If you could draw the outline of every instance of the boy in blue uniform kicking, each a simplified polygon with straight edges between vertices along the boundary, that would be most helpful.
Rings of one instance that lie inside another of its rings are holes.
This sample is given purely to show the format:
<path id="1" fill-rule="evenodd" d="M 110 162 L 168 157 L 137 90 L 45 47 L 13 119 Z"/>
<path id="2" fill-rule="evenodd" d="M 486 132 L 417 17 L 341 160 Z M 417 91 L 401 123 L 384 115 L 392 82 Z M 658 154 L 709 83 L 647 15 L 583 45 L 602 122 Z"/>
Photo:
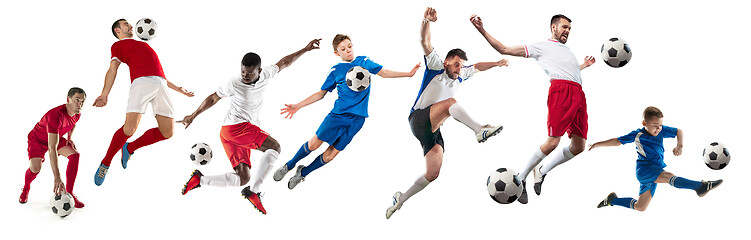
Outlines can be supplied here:
<path id="1" fill-rule="evenodd" d="M 315 134 L 308 142 L 304 143 L 291 160 L 277 170 L 273 177 L 275 181 L 279 181 L 303 158 L 320 147 L 324 141 L 331 145 L 308 166 L 301 165 L 297 167 L 295 174 L 288 182 L 288 188 L 291 189 L 304 180 L 307 175 L 329 162 L 350 143 L 357 132 L 361 129 L 368 114 L 369 87 L 361 91 L 350 90 L 346 82 L 346 73 L 352 68 L 356 66 L 362 67 L 372 74 L 386 78 L 412 77 L 420 66 L 418 63 L 410 72 L 398 72 L 385 69 L 365 56 L 355 57 L 350 39 L 347 35 L 339 34 L 333 39 L 334 54 L 341 58 L 342 62 L 332 67 L 326 80 L 320 90 L 304 100 L 296 104 L 285 104 L 285 108 L 281 109 L 281 114 L 287 114 L 284 118 L 291 118 L 298 110 L 323 98 L 327 93 L 337 89 L 338 97 L 332 110 L 326 117 Z"/>
<path id="2" fill-rule="evenodd" d="M 617 146 L 628 143 L 635 142 L 638 155 L 636 170 L 636 176 L 640 183 L 639 199 L 627 198 L 618 198 L 615 193 L 611 193 L 602 201 L 598 204 L 597 208 L 616 205 L 625 207 L 640 211 L 645 211 L 656 191 L 657 183 L 667 183 L 677 188 L 694 190 L 701 198 L 711 190 L 719 186 L 724 180 L 708 181 L 694 181 L 679 177 L 669 172 L 665 171 L 663 138 L 677 138 L 677 144 L 673 151 L 674 156 L 680 156 L 682 152 L 683 142 L 683 132 L 679 129 L 662 125 L 663 117 L 662 113 L 658 108 L 650 106 L 644 110 L 643 128 L 635 130 L 628 134 L 618 138 L 614 138 L 596 143 L 591 145 L 589 150 L 599 147 L 608 146 Z"/>

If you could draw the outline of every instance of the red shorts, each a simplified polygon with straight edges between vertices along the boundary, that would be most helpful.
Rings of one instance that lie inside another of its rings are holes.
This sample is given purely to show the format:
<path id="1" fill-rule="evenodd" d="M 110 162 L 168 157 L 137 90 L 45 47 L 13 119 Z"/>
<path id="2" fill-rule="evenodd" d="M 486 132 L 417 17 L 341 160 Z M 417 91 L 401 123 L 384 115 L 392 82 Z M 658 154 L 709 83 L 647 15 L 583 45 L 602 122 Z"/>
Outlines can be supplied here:
<path id="1" fill-rule="evenodd" d="M 548 129 L 548 135 L 552 137 L 561 137 L 564 133 L 568 133 L 569 139 L 572 134 L 587 139 L 588 123 L 587 107 L 585 95 L 582 90 L 581 85 L 575 82 L 566 80 L 552 80 L 549 90 L 549 94 L 547 103 L 548 109 L 548 119 L 547 123 Z"/>
<path id="2" fill-rule="evenodd" d="M 245 122 L 232 125 L 221 127 L 220 137 L 226 153 L 231 163 L 233 168 L 237 167 L 240 163 L 246 163 L 250 168 L 251 164 L 249 158 L 250 158 L 251 150 L 260 147 L 269 135 L 269 134 L 252 124 L 247 122 Z"/>
<path id="3" fill-rule="evenodd" d="M 42 158 L 42 161 L 44 161 L 46 153 L 48 150 L 48 143 L 45 141 L 40 141 L 30 136 L 28 138 L 28 145 L 27 150 L 29 159 L 38 158 Z M 67 140 L 60 135 L 57 148 L 58 150 L 66 146 L 67 146 Z"/>

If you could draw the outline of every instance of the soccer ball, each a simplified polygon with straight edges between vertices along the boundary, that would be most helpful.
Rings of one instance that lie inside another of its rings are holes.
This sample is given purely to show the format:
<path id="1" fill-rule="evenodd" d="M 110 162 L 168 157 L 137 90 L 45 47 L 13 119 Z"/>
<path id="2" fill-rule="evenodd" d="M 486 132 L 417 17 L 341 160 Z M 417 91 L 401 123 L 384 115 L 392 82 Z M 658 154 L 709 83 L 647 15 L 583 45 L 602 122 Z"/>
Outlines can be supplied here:
<path id="1" fill-rule="evenodd" d="M 193 145 L 191 151 L 190 158 L 192 162 L 198 165 L 204 165 L 208 164 L 211 160 L 213 156 L 213 153 L 210 147 L 205 143 L 198 143 Z"/>
<path id="2" fill-rule="evenodd" d="M 53 196 L 50 200 L 50 207 L 53 213 L 62 218 L 63 218 L 71 214 L 74 208 L 74 201 L 72 196 L 68 192 L 61 195 L 57 195 Z"/>
<path id="3" fill-rule="evenodd" d="M 724 145 L 716 142 L 713 142 L 704 149 L 703 154 L 703 158 L 706 165 L 710 168 L 714 170 L 718 170 L 722 169 L 727 166 L 731 158 L 729 153 L 727 149 Z"/>
<path id="4" fill-rule="evenodd" d="M 136 34 L 139 38 L 145 41 L 152 40 L 155 36 L 157 25 L 155 21 L 149 18 L 144 18 L 139 20 L 136 24 L 135 28 Z"/>
<path id="5" fill-rule="evenodd" d="M 516 172 L 510 169 L 504 168 L 499 168 L 490 175 L 487 180 L 487 189 L 491 198 L 497 202 L 503 204 L 508 204 L 513 202 L 520 197 L 523 189 L 521 182 L 518 177 Z"/>
<path id="6" fill-rule="evenodd" d="M 346 77 L 346 82 L 348 87 L 352 90 L 358 92 L 364 90 L 368 88 L 370 83 L 370 73 L 364 68 L 359 66 L 355 66 L 348 70 Z"/>
<path id="7" fill-rule="evenodd" d="M 618 68 L 625 66 L 629 62 L 631 58 L 632 54 L 631 50 L 629 46 L 623 39 L 615 38 L 611 38 L 602 45 L 601 50 L 602 57 L 606 64 L 611 67 Z"/>

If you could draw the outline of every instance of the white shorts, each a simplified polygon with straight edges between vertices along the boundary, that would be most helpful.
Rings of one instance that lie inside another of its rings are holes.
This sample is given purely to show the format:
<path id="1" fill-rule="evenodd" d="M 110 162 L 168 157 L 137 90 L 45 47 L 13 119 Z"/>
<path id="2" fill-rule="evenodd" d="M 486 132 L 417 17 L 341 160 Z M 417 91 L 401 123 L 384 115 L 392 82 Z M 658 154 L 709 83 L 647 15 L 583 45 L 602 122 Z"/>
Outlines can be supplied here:
<path id="1" fill-rule="evenodd" d="M 174 111 L 168 92 L 167 82 L 164 78 L 157 76 L 145 76 L 137 78 L 133 81 L 130 88 L 127 108 L 126 113 L 134 112 L 144 114 L 148 104 L 151 103 L 153 114 L 173 118 Z"/>

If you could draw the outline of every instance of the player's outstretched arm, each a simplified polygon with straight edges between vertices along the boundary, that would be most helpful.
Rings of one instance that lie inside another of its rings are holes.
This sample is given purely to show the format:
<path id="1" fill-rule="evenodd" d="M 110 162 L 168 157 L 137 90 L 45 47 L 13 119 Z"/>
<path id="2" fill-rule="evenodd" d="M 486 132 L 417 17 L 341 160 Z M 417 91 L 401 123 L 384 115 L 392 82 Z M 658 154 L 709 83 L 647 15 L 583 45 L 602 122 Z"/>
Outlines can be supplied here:
<path id="1" fill-rule="evenodd" d="M 289 66 L 305 53 L 312 50 L 317 49 L 319 49 L 319 44 L 321 39 L 315 39 L 311 41 L 304 48 L 296 52 L 286 56 L 279 60 L 276 64 L 280 71 L 285 68 Z"/>
<path id="2" fill-rule="evenodd" d="M 490 35 L 484 28 L 483 22 L 479 16 L 473 14 L 470 19 L 470 21 L 480 33 L 488 42 L 494 49 L 500 53 L 505 55 L 509 55 L 521 57 L 526 57 L 526 52 L 524 46 L 507 46 L 503 44 Z"/>
<path id="3" fill-rule="evenodd" d="M 422 63 L 418 63 L 418 64 L 414 66 L 412 70 L 408 72 L 399 72 L 386 69 L 382 69 L 376 74 L 379 76 L 385 78 L 395 78 L 406 77 L 410 77 L 414 76 L 414 75 L 420 67 Z"/>
<path id="4" fill-rule="evenodd" d="M 479 62 L 475 64 L 474 65 L 475 69 L 476 69 L 479 71 L 483 71 L 496 67 L 508 66 L 508 60 L 506 59 L 502 59 L 502 60 L 495 62 Z"/>
<path id="5" fill-rule="evenodd" d="M 437 13 L 435 9 L 428 7 L 424 13 L 424 18 L 422 22 L 420 33 L 421 33 L 421 45 L 424 51 L 425 56 L 429 55 L 433 50 L 431 39 L 430 26 L 430 22 L 434 22 L 437 21 Z"/>
<path id="6" fill-rule="evenodd" d="M 611 138 L 611 139 L 595 143 L 590 145 L 590 147 L 588 150 L 590 151 L 595 148 L 602 147 L 614 146 L 618 146 L 622 145 L 620 141 L 619 142 L 617 138 Z"/>
<path id="7" fill-rule="evenodd" d="M 296 112 L 300 109 L 304 107 L 320 100 L 327 94 L 327 90 L 320 90 L 302 101 L 296 104 L 285 104 L 285 107 L 281 109 L 280 115 L 281 114 L 286 114 L 285 118 L 287 118 L 291 119 Z"/>
<path id="8" fill-rule="evenodd" d="M 100 107 L 104 107 L 107 103 L 107 98 L 113 86 L 117 73 L 120 63 L 120 61 L 114 59 L 110 61 L 110 66 L 105 76 L 104 86 L 100 96 L 95 99 L 93 106 Z"/>
<path id="9" fill-rule="evenodd" d="M 582 70 L 592 65 L 596 62 L 594 57 L 592 56 L 587 56 L 584 61 L 580 66 L 580 70 Z"/>
<path id="10" fill-rule="evenodd" d="M 177 123 L 181 123 L 184 124 L 186 129 L 198 115 L 215 105 L 221 98 L 216 93 L 212 93 L 214 94 L 208 96 L 195 111 L 191 114 L 184 117 L 183 120 L 178 120 Z"/>
<path id="11" fill-rule="evenodd" d="M 167 85 L 169 88 L 174 90 L 180 93 L 189 97 L 193 97 L 194 96 L 194 92 L 192 92 L 182 87 L 180 87 L 176 85 L 170 81 L 165 79 L 167 81 Z"/>
<path id="12" fill-rule="evenodd" d="M 681 129 L 677 129 L 676 135 L 677 143 L 676 147 L 673 149 L 673 153 L 675 156 L 679 156 L 682 154 L 683 142 L 683 132 Z"/>
<path id="13" fill-rule="evenodd" d="M 57 147 L 59 139 L 59 134 L 48 133 L 48 143 L 49 155 L 50 163 L 54 177 L 54 181 L 53 190 L 56 195 L 59 195 L 66 191 L 65 186 L 61 179 L 58 164 L 58 156 Z"/>

